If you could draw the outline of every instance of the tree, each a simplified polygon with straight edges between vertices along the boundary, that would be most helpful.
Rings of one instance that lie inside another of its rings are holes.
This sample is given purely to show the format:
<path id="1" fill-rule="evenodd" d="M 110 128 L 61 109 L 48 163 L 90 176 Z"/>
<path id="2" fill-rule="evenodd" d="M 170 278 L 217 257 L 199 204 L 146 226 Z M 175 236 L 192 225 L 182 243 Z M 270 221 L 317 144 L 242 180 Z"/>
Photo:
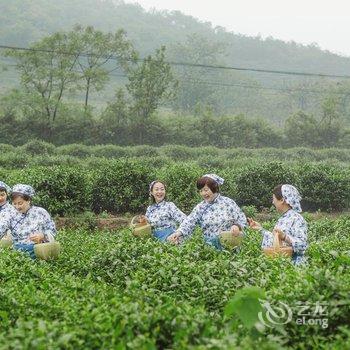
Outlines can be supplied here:
<path id="1" fill-rule="evenodd" d="M 323 101 L 322 106 L 322 117 L 320 123 L 319 131 L 321 143 L 321 147 L 333 147 L 337 146 L 342 134 L 341 130 L 342 126 L 340 122 L 339 103 L 339 97 L 329 96 Z"/>
<path id="2" fill-rule="evenodd" d="M 170 64 L 165 61 L 165 48 L 164 46 L 156 51 L 154 57 L 150 56 L 143 60 L 141 64 L 129 71 L 128 76 L 129 81 L 126 85 L 126 88 L 132 100 L 130 106 L 130 113 L 132 117 L 134 127 L 138 136 L 138 143 L 142 144 L 144 141 L 144 133 L 148 123 L 154 111 L 158 108 L 162 101 L 171 99 L 174 95 L 174 91 L 176 90 L 177 83 L 174 78 L 172 73 Z"/>
<path id="3" fill-rule="evenodd" d="M 131 128 L 131 121 L 129 115 L 129 107 L 128 102 L 123 89 L 119 89 L 116 93 L 115 99 L 111 102 L 109 102 L 106 109 L 102 114 L 100 119 L 99 138 L 104 140 L 104 143 L 112 143 L 122 145 L 127 145 L 129 144 Z"/>
<path id="4" fill-rule="evenodd" d="M 187 112 L 194 112 L 196 108 L 210 105 L 211 107 L 215 106 L 216 97 L 213 96 L 217 90 L 216 85 L 203 83 L 209 81 L 218 81 L 218 70 L 184 65 L 176 68 L 176 77 L 179 81 L 177 95 L 173 105 L 175 109 Z M 186 43 L 177 43 L 170 48 L 169 59 L 179 62 L 208 65 L 216 65 L 220 63 L 221 58 L 225 53 L 225 45 L 220 42 L 213 42 L 198 34 L 194 34 L 187 37 Z"/>
<path id="5" fill-rule="evenodd" d="M 63 94 L 69 89 L 71 92 L 76 90 L 76 83 L 79 78 L 78 74 L 74 69 L 80 53 L 68 38 L 67 34 L 61 33 L 55 33 L 32 45 L 30 49 L 23 51 L 11 50 L 7 52 L 7 55 L 16 58 L 18 62 L 17 67 L 21 75 L 21 82 L 25 90 L 29 94 L 34 94 L 33 99 L 37 99 L 40 105 L 41 112 L 46 118 L 47 127 L 46 132 L 51 133 L 52 125 L 55 121 L 59 109 L 62 103 Z"/>
<path id="6" fill-rule="evenodd" d="M 290 117 L 286 120 L 284 132 L 287 138 L 288 144 L 293 147 L 307 146 L 317 147 L 320 143 L 318 130 L 319 126 L 319 123 L 315 117 L 306 113 L 302 111 L 300 111 Z"/>
<path id="7" fill-rule="evenodd" d="M 84 82 L 82 88 L 85 92 L 85 101 L 84 106 L 86 111 L 88 105 L 89 95 L 92 88 L 98 91 L 102 89 L 109 78 L 111 72 L 122 69 L 126 70 L 131 63 L 135 63 L 137 56 L 130 41 L 126 39 L 126 34 L 123 30 L 119 30 L 115 33 L 104 33 L 95 29 L 91 26 L 84 28 L 80 26 L 76 26 L 73 31 L 68 34 L 69 40 L 75 45 L 79 46 L 79 51 L 83 53 L 78 57 L 77 64 L 82 78 Z"/>

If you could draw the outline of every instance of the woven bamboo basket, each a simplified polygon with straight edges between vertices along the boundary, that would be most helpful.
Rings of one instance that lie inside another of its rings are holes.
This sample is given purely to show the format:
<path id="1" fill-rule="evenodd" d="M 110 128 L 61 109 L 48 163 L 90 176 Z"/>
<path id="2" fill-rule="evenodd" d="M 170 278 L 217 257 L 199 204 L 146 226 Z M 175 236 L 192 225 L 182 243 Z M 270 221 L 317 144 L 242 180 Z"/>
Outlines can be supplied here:
<path id="1" fill-rule="evenodd" d="M 53 260 L 57 258 L 60 252 L 61 248 L 60 243 L 55 241 L 55 242 L 44 243 L 36 244 L 34 246 L 34 251 L 37 258 L 44 260 Z"/>
<path id="2" fill-rule="evenodd" d="M 0 242 L 0 248 L 7 248 L 11 247 L 13 243 L 11 238 L 9 238 L 5 237 L 1 239 Z"/>
<path id="3" fill-rule="evenodd" d="M 265 255 L 270 257 L 275 258 L 282 256 L 287 257 L 291 257 L 293 253 L 293 250 L 291 246 L 283 246 L 281 241 L 280 241 L 278 237 L 278 233 L 276 231 L 272 233 L 274 233 L 273 245 L 274 246 L 266 248 L 262 248 Z"/>
<path id="4" fill-rule="evenodd" d="M 130 226 L 131 229 L 134 236 L 142 238 L 147 238 L 152 236 L 152 234 L 151 225 L 145 220 L 140 222 L 139 217 L 140 216 L 134 216 L 131 221 Z"/>
<path id="5" fill-rule="evenodd" d="M 220 244 L 226 249 L 232 249 L 236 247 L 241 245 L 243 238 L 243 236 L 234 236 L 231 231 L 222 231 L 219 236 Z"/>

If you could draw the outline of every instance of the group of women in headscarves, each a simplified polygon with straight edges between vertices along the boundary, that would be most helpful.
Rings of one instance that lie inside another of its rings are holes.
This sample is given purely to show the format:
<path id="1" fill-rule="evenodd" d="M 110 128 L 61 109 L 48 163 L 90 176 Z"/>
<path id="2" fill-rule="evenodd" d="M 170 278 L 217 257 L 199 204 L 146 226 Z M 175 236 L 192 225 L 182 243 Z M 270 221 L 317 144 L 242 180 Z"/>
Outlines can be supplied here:
<path id="1" fill-rule="evenodd" d="M 233 237 L 243 237 L 247 227 L 260 231 L 262 236 L 262 248 L 272 247 L 275 235 L 285 245 L 292 247 L 293 252 L 292 259 L 293 263 L 300 264 L 305 261 L 304 253 L 307 247 L 307 223 L 300 214 L 301 210 L 300 202 L 301 198 L 298 191 L 294 186 L 287 184 L 276 186 L 272 194 L 272 203 L 281 215 L 272 232 L 264 229 L 260 223 L 246 217 L 235 201 L 220 194 L 220 187 L 225 180 L 215 174 L 206 174 L 197 180 L 197 188 L 203 200 L 192 211 L 187 217 L 174 203 L 166 200 L 166 185 L 161 181 L 153 181 L 149 187 L 151 203 L 142 219 L 146 219 L 152 228 L 153 236 L 163 242 L 167 241 L 177 244 L 191 235 L 198 224 L 202 230 L 204 241 L 219 250 L 223 249 L 219 237 L 222 232 L 230 232 Z M 12 234 L 13 245 L 15 249 L 29 253 L 31 257 L 35 259 L 34 244 L 55 241 L 56 231 L 54 222 L 46 210 L 31 203 L 35 193 L 31 185 L 17 184 L 12 189 L 0 180 L 0 240 L 8 232 Z M 7 200 L 11 197 L 12 205 Z"/>
<path id="2" fill-rule="evenodd" d="M 13 248 L 17 250 L 27 252 L 33 258 L 35 258 L 34 245 L 47 242 L 52 242 L 55 240 L 56 230 L 54 222 L 48 212 L 44 209 L 33 205 L 32 200 L 35 194 L 34 190 L 31 185 L 19 184 L 15 185 L 12 189 L 0 180 L 0 239 L 10 232 L 13 242 Z M 11 198 L 12 204 L 9 203 L 9 198 Z"/>
<path id="3" fill-rule="evenodd" d="M 286 246 L 291 246 L 293 251 L 292 258 L 293 263 L 297 265 L 305 263 L 305 251 L 307 247 L 307 223 L 300 214 L 301 210 L 300 202 L 301 198 L 299 192 L 294 186 L 287 184 L 276 186 L 272 194 L 272 203 L 281 215 L 272 232 L 264 229 L 262 225 L 252 219 L 246 217 L 235 201 L 220 194 L 219 188 L 225 180 L 215 174 L 206 174 L 197 180 L 197 188 L 203 200 L 196 206 L 187 217 L 174 203 L 166 201 L 166 185 L 161 181 L 154 181 L 150 184 L 149 191 L 152 203 L 147 209 L 145 216 L 152 228 L 153 235 L 162 241 L 168 241 L 178 245 L 185 238 L 190 236 L 198 224 L 201 228 L 205 242 L 219 250 L 223 250 L 219 238 L 222 231 L 230 231 L 233 237 L 245 236 L 244 230 L 249 227 L 262 233 L 262 248 L 272 247 L 274 236 L 277 235 L 279 240 Z"/>

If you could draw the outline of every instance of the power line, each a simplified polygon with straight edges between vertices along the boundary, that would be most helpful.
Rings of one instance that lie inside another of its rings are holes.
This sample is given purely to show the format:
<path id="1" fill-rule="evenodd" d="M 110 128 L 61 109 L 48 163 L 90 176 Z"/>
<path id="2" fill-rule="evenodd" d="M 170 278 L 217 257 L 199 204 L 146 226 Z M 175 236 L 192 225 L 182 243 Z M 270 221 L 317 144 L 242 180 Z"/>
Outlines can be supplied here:
<path id="1" fill-rule="evenodd" d="M 190 79 L 181 77 L 177 79 L 182 83 L 192 83 L 197 84 L 210 85 L 222 87 L 227 87 L 240 88 L 260 90 L 268 90 L 286 92 L 304 92 L 320 94 L 324 94 L 326 92 L 323 90 L 299 89 L 295 88 L 284 88 L 272 87 L 252 85 L 233 83 L 226 83 L 215 81 L 209 81 Z M 118 74 L 113 72 L 109 72 L 108 74 L 115 77 L 127 78 L 127 75 L 123 74 Z M 335 95 L 346 96 L 350 93 L 336 91 L 328 92 Z M 14 67 L 18 66 L 15 64 L 11 64 L 4 62 L 7 66 Z M 77 73 L 81 73 L 82 71 L 72 70 Z"/>
<path id="2" fill-rule="evenodd" d="M 189 79 L 185 80 L 179 80 L 181 81 L 190 82 L 202 84 L 214 85 L 224 87 L 232 87 L 249 88 L 259 90 L 272 90 L 286 92 L 300 92 L 321 93 L 325 93 L 325 91 L 319 90 L 302 89 L 288 88 L 269 87 L 263 86 L 250 85 L 242 84 L 226 83 L 210 81 L 194 80 Z M 334 91 L 335 92 L 328 92 L 332 94 L 343 95 L 349 95 L 350 93 L 346 93 Z"/>
<path id="3" fill-rule="evenodd" d="M 259 73 L 264 73 L 284 75 L 307 76 L 313 77 L 350 79 L 350 75 L 345 75 L 325 74 L 321 73 L 299 72 L 292 71 L 274 70 L 253 68 L 237 67 L 232 66 L 214 65 L 209 65 L 194 63 L 187 62 L 183 62 L 165 61 L 167 63 L 174 66 L 181 66 L 197 68 L 231 70 L 252 72 Z M 22 51 L 30 51 L 37 52 L 52 53 L 75 56 L 78 53 L 73 53 L 62 51 L 29 48 L 12 46 L 4 45 L 0 45 L 0 49 L 6 49 Z M 119 58 L 115 56 L 106 56 L 87 53 L 79 53 L 79 56 L 86 57 L 96 57 L 107 58 L 115 60 L 118 60 Z M 137 61 L 141 62 L 145 61 L 145 59 L 138 59 Z M 132 61 L 131 59 L 127 59 L 128 61 Z"/>

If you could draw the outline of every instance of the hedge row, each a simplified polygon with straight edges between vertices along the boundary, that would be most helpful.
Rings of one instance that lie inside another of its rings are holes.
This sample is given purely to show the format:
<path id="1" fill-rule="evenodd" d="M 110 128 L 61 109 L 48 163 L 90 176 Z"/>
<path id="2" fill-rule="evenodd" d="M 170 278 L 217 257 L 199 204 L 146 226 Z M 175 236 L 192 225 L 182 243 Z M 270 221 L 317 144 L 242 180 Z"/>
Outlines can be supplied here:
<path id="1" fill-rule="evenodd" d="M 303 204 L 305 210 L 312 210 L 340 211 L 349 209 L 350 199 L 350 178 L 349 169 L 325 165 L 290 165 L 279 162 L 265 162 L 265 164 L 254 164 L 239 168 L 209 169 L 190 162 L 186 163 L 177 163 L 161 167 L 150 158 L 146 161 L 129 160 L 123 159 L 104 162 L 102 166 L 92 166 L 88 167 L 72 166 L 34 167 L 17 170 L 0 170 L 0 179 L 11 185 L 18 183 L 27 183 L 33 185 L 37 192 L 35 203 L 46 208 L 54 215 L 65 215 L 90 210 L 99 213 L 103 211 L 119 214 L 141 212 L 148 204 L 148 184 L 154 179 L 163 179 L 168 185 L 168 198 L 173 201 L 183 210 L 188 213 L 200 199 L 196 190 L 195 183 L 197 178 L 208 171 L 217 173 L 226 179 L 225 183 L 222 187 L 222 193 L 236 200 L 239 205 L 246 206 L 254 206 L 259 209 L 271 207 L 271 192 L 275 185 L 283 183 L 292 183 L 298 187 L 304 199 Z"/>
<path id="2" fill-rule="evenodd" d="M 223 149 L 211 146 L 207 147 L 190 147 L 178 145 L 168 145 L 160 147 L 155 147 L 146 145 L 140 146 L 131 146 L 125 147 L 114 145 L 103 145 L 89 146 L 81 144 L 71 144 L 57 147 L 52 144 L 37 140 L 35 140 L 18 147 L 5 144 L 0 144 L 0 155 L 6 154 L 13 156 L 27 155 L 28 156 L 69 156 L 81 158 L 96 157 L 114 158 L 131 157 L 166 157 L 175 160 L 194 160 L 200 157 L 205 157 L 226 159 L 249 158 L 259 158 L 271 160 L 289 161 L 293 160 L 297 161 L 302 160 L 312 161 L 335 160 L 345 162 L 350 162 L 350 153 L 348 149 L 329 149 L 315 150 L 303 147 L 286 149 L 274 148 L 247 149 L 245 148 Z"/>

